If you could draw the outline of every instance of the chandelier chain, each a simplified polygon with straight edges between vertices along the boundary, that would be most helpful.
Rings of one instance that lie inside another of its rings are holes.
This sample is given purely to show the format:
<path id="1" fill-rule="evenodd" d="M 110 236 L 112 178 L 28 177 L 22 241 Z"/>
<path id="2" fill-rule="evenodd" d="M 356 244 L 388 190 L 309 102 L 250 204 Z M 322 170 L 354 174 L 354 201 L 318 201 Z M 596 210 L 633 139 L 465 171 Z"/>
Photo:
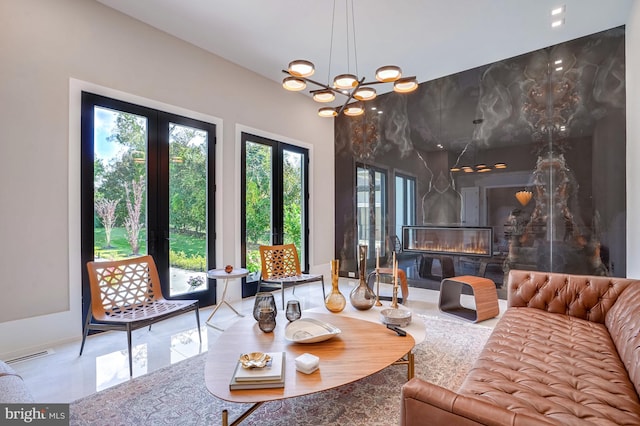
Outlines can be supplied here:
<path id="1" fill-rule="evenodd" d="M 327 79 L 327 84 L 330 84 L 331 80 L 331 74 L 332 54 L 333 50 L 334 32 L 335 25 L 336 5 L 336 0 L 334 0 L 333 5 L 333 9 L 331 25 L 331 34 L 329 54 L 328 70 Z"/>

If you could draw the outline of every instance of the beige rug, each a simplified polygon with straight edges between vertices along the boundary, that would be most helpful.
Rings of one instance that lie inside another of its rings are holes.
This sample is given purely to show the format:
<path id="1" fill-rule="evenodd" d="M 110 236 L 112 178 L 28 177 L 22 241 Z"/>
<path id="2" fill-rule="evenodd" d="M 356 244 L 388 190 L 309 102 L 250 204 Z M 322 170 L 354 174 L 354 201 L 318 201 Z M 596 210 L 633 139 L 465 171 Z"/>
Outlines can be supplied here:
<path id="1" fill-rule="evenodd" d="M 203 376 L 206 354 L 202 354 L 168 367 L 73 402 L 70 407 L 70 425 L 221 425 L 221 410 L 228 409 L 231 423 L 251 404 L 234 404 L 217 399 L 207 391 Z M 390 366 L 382 371 L 359 381 L 331 390 L 306 396 L 265 403 L 247 418 L 241 425 L 395 425 L 399 424 L 400 388 L 406 380 L 406 366 Z M 453 390 L 458 387 L 491 333 L 489 328 L 460 321 L 421 316 L 413 321 L 424 320 L 427 339 L 414 348 L 416 376 Z"/>

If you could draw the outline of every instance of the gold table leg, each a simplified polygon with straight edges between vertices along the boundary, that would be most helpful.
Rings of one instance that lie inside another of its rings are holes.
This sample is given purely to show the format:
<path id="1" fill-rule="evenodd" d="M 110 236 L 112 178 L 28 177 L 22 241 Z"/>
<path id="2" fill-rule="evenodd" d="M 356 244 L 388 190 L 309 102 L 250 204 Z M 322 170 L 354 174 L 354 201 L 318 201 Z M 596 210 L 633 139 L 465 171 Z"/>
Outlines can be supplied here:
<path id="1" fill-rule="evenodd" d="M 407 354 L 397 361 L 392 364 L 395 365 L 402 365 L 407 364 L 407 381 L 413 378 L 415 374 L 415 357 L 412 351 L 409 351 Z"/>
<path id="2" fill-rule="evenodd" d="M 235 421 L 230 424 L 228 422 L 228 410 L 222 410 L 222 426 L 237 426 L 253 412 L 263 404 L 263 402 L 257 402 L 246 411 L 238 417 Z"/>

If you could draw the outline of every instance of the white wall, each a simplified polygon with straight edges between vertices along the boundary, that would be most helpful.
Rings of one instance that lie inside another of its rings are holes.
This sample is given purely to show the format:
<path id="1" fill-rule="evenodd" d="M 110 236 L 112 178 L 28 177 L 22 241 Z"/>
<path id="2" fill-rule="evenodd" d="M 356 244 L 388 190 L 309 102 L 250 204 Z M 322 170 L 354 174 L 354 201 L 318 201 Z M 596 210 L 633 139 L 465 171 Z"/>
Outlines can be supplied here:
<path id="1" fill-rule="evenodd" d="M 217 264 L 239 264 L 239 154 L 238 129 L 247 129 L 309 148 L 311 161 L 311 242 L 310 262 L 313 270 L 322 270 L 333 256 L 334 214 L 333 122 L 317 117 L 315 104 L 308 97 L 284 91 L 280 85 L 92 1 L 82 0 L 1 0 L 0 6 L 0 214 L 0 359 L 22 354 L 60 342 L 81 338 L 79 179 L 79 91 L 84 89 L 215 122 L 219 134 L 216 150 L 218 169 Z"/>
<path id="2" fill-rule="evenodd" d="M 632 9 L 626 27 L 626 78 L 627 122 L 626 126 L 627 134 L 626 142 L 627 146 L 626 171 L 627 179 L 626 187 L 627 193 L 627 277 L 640 278 L 640 264 L 639 260 L 640 250 L 640 196 L 638 189 L 638 182 L 640 182 L 640 139 L 640 2 L 636 1 L 632 5 Z"/>

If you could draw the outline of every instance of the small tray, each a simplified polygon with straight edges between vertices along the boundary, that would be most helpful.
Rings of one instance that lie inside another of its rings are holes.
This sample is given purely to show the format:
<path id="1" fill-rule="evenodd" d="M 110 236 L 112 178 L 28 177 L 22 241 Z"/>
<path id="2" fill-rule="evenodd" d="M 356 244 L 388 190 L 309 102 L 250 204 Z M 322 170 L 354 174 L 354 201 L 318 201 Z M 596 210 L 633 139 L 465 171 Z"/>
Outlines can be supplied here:
<path id="1" fill-rule="evenodd" d="M 313 343 L 325 341 L 341 333 L 340 329 L 328 323 L 311 318 L 302 318 L 288 324 L 285 330 L 285 339 L 291 342 L 298 343 Z"/>

